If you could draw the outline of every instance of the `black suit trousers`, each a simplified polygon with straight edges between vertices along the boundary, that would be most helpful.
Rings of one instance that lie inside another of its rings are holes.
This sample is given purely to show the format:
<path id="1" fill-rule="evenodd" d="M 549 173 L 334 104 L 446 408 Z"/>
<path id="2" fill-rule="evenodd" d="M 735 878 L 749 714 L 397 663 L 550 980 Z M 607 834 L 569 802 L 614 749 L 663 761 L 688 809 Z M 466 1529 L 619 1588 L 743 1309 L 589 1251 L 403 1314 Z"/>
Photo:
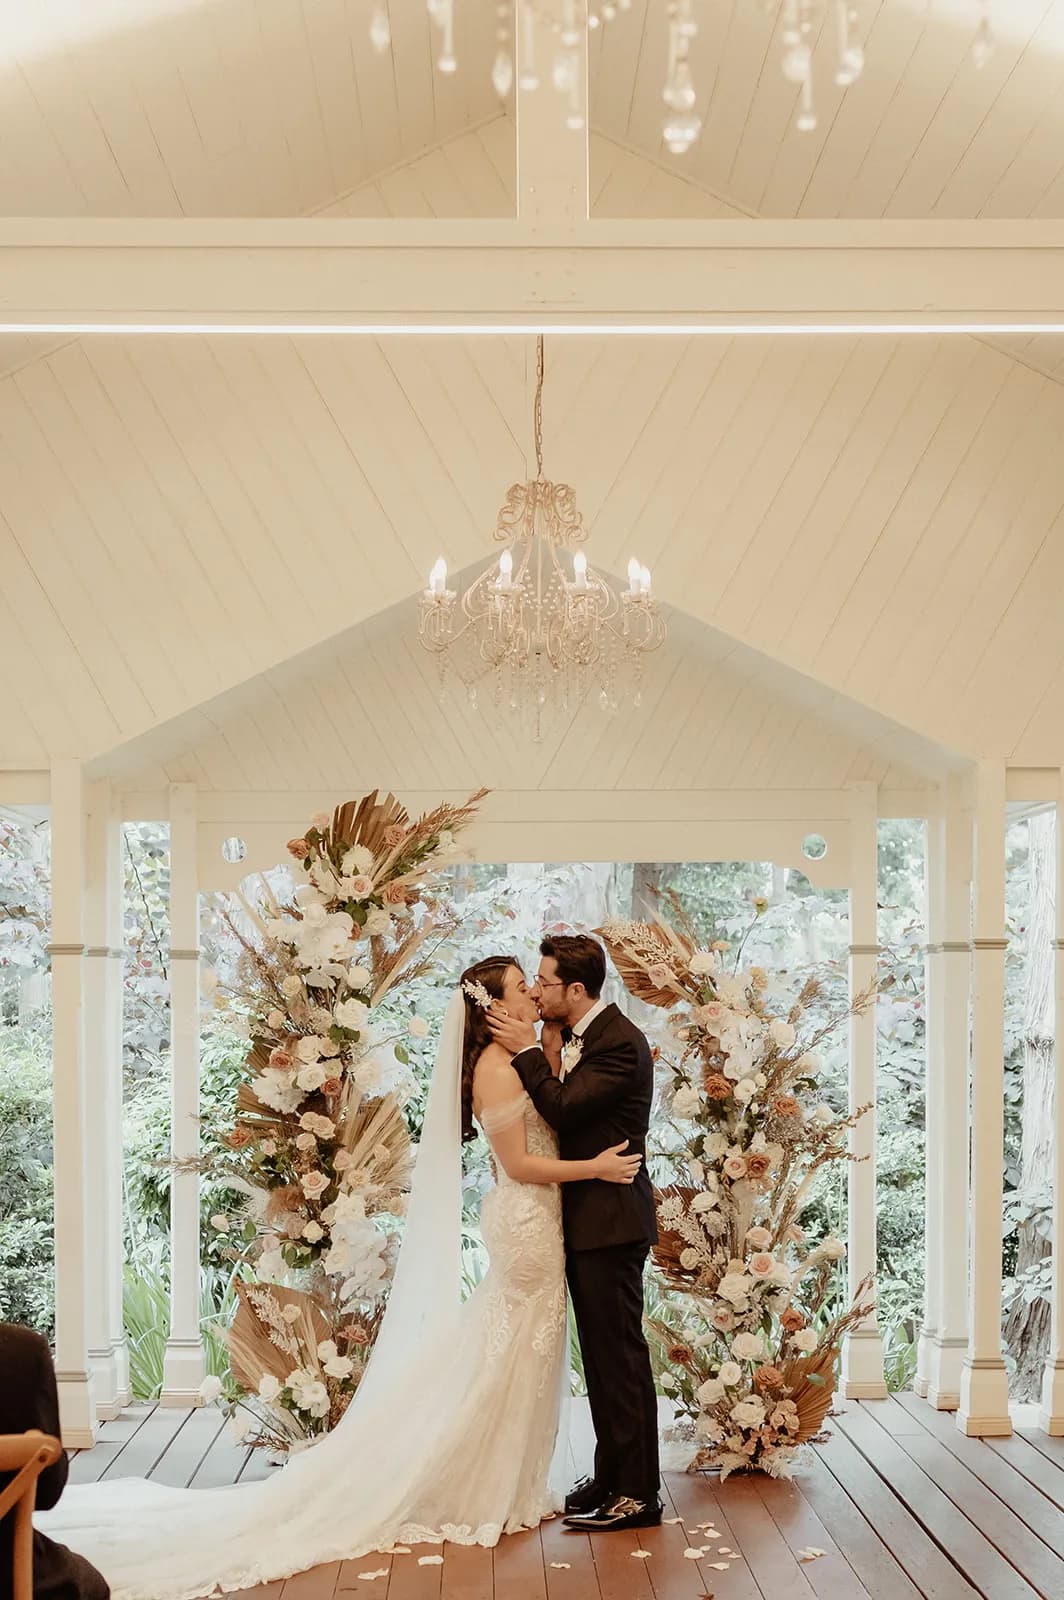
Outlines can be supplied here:
<path id="1" fill-rule="evenodd" d="M 643 1332 L 643 1270 L 649 1247 L 644 1242 L 567 1252 L 567 1278 L 579 1335 L 596 1444 L 594 1480 L 603 1490 L 652 1502 L 659 1492 L 657 1404 L 648 1349 Z"/>

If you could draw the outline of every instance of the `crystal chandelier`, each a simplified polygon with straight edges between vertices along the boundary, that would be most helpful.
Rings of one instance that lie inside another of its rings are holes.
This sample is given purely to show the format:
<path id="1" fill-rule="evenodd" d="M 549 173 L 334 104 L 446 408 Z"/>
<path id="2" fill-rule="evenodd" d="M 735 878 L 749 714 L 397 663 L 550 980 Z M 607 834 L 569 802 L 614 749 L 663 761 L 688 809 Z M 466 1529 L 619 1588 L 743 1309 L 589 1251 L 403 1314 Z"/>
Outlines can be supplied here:
<path id="1" fill-rule="evenodd" d="M 602 709 L 614 710 L 623 696 L 638 704 L 643 660 L 666 638 L 666 627 L 652 596 L 650 571 L 634 557 L 628 564 L 628 589 L 618 592 L 590 567 L 581 546 L 589 536 L 571 486 L 546 480 L 543 469 L 542 401 L 545 369 L 543 336 L 538 337 L 534 413 L 535 479 L 510 486 L 492 537 L 508 547 L 460 596 L 447 587 L 447 564 L 440 558 L 419 601 L 418 632 L 421 644 L 440 659 L 441 676 L 452 667 L 476 705 L 480 683 L 492 681 L 495 699 L 517 709 L 530 700 L 538 741 L 544 711 L 551 702 L 564 706 L 595 687 Z M 571 551 L 571 571 L 561 563 Z"/>
<path id="2" fill-rule="evenodd" d="M 799 89 L 795 125 L 803 133 L 816 129 L 814 54 L 822 35 L 832 41 L 834 83 L 843 90 L 857 81 L 864 68 L 860 0 L 759 0 L 762 8 L 777 14 L 781 22 L 782 74 Z M 585 118 L 577 94 L 579 73 L 576 53 L 586 28 L 592 33 L 631 8 L 632 0 L 522 0 L 521 89 L 533 90 L 545 80 L 568 99 L 567 127 L 581 131 Z M 661 95 L 665 108 L 662 123 L 662 139 L 672 154 L 689 152 L 701 134 L 703 121 L 697 113 L 698 95 L 690 60 L 691 44 L 697 36 L 700 0 L 663 0 L 662 7 L 667 35 L 667 67 Z M 514 81 L 513 25 L 515 0 L 498 0 L 496 7 L 496 49 L 491 79 L 501 101 L 508 97 Z M 437 33 L 436 69 L 450 75 L 458 69 L 454 43 L 455 0 L 425 0 Z M 978 21 L 970 52 L 973 63 L 981 69 L 993 53 L 995 41 L 990 18 L 991 0 L 970 0 Z M 368 32 L 378 52 L 389 48 L 391 36 L 387 4 L 375 4 Z M 534 55 L 534 24 L 538 20 L 554 40 L 550 62 L 538 63 Z"/>

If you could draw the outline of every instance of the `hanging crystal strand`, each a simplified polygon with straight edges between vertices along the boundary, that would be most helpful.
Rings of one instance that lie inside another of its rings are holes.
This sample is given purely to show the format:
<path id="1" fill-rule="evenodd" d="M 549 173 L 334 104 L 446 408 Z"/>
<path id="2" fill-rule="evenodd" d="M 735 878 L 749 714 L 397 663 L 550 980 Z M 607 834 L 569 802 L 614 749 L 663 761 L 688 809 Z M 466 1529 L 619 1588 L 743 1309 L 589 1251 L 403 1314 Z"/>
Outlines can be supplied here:
<path id="1" fill-rule="evenodd" d="M 668 9 L 669 26 L 667 71 L 662 97 L 668 111 L 663 124 L 663 137 L 669 151 L 674 154 L 686 154 L 697 139 L 702 127 L 701 119 L 694 112 L 696 97 L 689 60 L 691 41 L 697 35 L 698 27 L 694 17 L 692 0 L 671 0 Z"/>
<path id="2" fill-rule="evenodd" d="M 854 41 L 853 31 L 858 19 L 857 10 L 846 0 L 836 0 L 836 18 L 838 49 L 838 63 L 835 79 L 836 84 L 843 88 L 851 86 L 860 77 L 864 67 L 864 52 L 862 47 Z"/>
<path id="3" fill-rule="evenodd" d="M 511 7 L 506 0 L 501 0 L 496 6 L 496 35 L 497 49 L 492 69 L 492 82 L 496 92 L 501 100 L 505 100 L 511 91 L 514 76 L 512 42 L 510 21 Z"/>
<path id="4" fill-rule="evenodd" d="M 783 12 L 783 37 L 784 51 L 782 65 L 784 78 L 800 87 L 800 109 L 795 123 L 799 131 L 812 131 L 817 125 L 813 91 L 813 66 L 811 42 L 812 24 L 810 13 L 810 0 L 785 0 Z"/>
<path id="5" fill-rule="evenodd" d="M 539 88 L 539 79 L 535 59 L 535 22 L 531 5 L 525 4 L 521 9 L 520 22 L 522 32 L 519 86 L 522 91 L 529 92 Z"/>
<path id="6" fill-rule="evenodd" d="M 971 58 L 977 70 L 981 70 L 988 63 L 996 48 L 996 39 L 990 17 L 990 0 L 981 0 L 980 11 L 980 19 L 971 50 Z"/>
<path id="7" fill-rule="evenodd" d="M 383 54 L 389 47 L 391 41 L 390 22 L 388 11 L 385 5 L 378 4 L 374 8 L 371 18 L 369 30 L 369 37 L 374 48 L 378 54 Z"/>

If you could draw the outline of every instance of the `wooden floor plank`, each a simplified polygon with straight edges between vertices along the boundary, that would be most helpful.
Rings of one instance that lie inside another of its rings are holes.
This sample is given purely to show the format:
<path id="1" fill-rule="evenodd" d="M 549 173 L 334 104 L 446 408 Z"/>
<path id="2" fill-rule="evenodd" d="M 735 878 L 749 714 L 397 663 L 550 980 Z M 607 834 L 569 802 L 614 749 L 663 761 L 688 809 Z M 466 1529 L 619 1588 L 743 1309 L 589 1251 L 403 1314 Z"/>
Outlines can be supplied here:
<path id="1" fill-rule="evenodd" d="M 102 1480 L 117 1477 L 149 1477 L 165 1452 L 171 1446 L 192 1413 L 184 1408 L 154 1407 L 132 1434 L 125 1446 L 101 1475 Z"/>
<path id="2" fill-rule="evenodd" d="M 925 1600 L 970 1600 L 980 1592 L 958 1570 L 874 1468 L 840 1429 L 835 1428 L 827 1442 L 817 1447 L 819 1458 L 879 1535 Z"/>
<path id="3" fill-rule="evenodd" d="M 902 1405 L 898 1397 L 890 1396 L 885 1399 L 851 1402 L 839 1399 L 834 1404 L 840 1417 L 856 1408 L 857 1404 L 877 1421 L 891 1435 L 919 1434 L 923 1429 L 923 1424 Z"/>
<path id="4" fill-rule="evenodd" d="M 410 1547 L 410 1554 L 391 1556 L 391 1572 L 386 1593 L 388 1600 L 436 1600 L 441 1591 L 441 1566 L 437 1564 L 419 1565 L 420 1557 L 444 1555 L 443 1546 L 421 1544 Z M 366 1558 L 366 1566 L 370 1570 L 386 1565 L 389 1558 L 372 1555 Z M 360 1585 L 376 1600 L 381 1600 L 383 1590 L 375 1584 Z"/>
<path id="5" fill-rule="evenodd" d="M 195 1488 L 218 1487 L 236 1483 L 247 1466 L 252 1452 L 248 1446 L 237 1444 L 227 1428 L 223 1427 L 201 1461 L 191 1481 L 191 1486 Z"/>
<path id="6" fill-rule="evenodd" d="M 928 1438 L 934 1460 L 925 1466 L 910 1455 L 925 1442 L 917 1436 L 892 1437 L 860 1406 L 839 1418 L 839 1425 L 911 1513 L 971 1579 L 976 1588 L 991 1600 L 1033 1600 L 1039 1592 L 1021 1577 L 1010 1561 L 952 1499 L 935 1474 L 937 1470 L 948 1473 L 955 1483 L 965 1474 L 986 1500 L 997 1500 L 935 1441 Z"/>
<path id="7" fill-rule="evenodd" d="M 559 1517 L 544 1524 L 541 1530 L 541 1545 L 543 1553 L 545 1582 L 548 1600 L 598 1600 L 599 1592 L 597 1573 L 588 1536 L 565 1528 Z"/>
<path id="8" fill-rule="evenodd" d="M 738 1538 L 720 1501 L 715 1477 L 700 1474 L 670 1474 L 665 1482 L 674 1514 L 681 1516 L 685 1547 L 697 1548 L 713 1541 L 697 1527 L 701 1523 L 712 1523 L 722 1537 L 718 1545 L 742 1552 Z M 733 1561 L 725 1572 L 716 1571 L 709 1563 L 716 1559 L 731 1559 L 707 1555 L 701 1562 L 691 1562 L 704 1584 L 706 1593 L 711 1593 L 719 1600 L 763 1600 L 762 1592 L 745 1557 Z"/>
<path id="9" fill-rule="evenodd" d="M 639 1536 L 639 1546 L 652 1552 L 646 1570 L 656 1600 L 699 1600 L 707 1591 L 707 1574 L 703 1572 L 701 1563 L 690 1561 L 683 1556 L 688 1544 L 688 1535 L 683 1525 L 666 1520 L 659 1528 L 643 1530 Z M 665 1481 L 663 1498 L 665 1519 L 679 1515 L 672 1506 L 670 1477 Z M 708 1496 L 699 1495 L 694 1504 L 705 1498 L 708 1503 L 696 1520 L 707 1520 L 714 1512 L 712 1502 Z M 702 1542 L 702 1534 L 692 1531 L 691 1544 Z M 704 1479 L 694 1481 L 693 1487 L 706 1487 Z M 714 1577 L 726 1575 L 710 1573 Z"/>
<path id="10" fill-rule="evenodd" d="M 152 1481 L 176 1487 L 188 1487 L 210 1449 L 225 1428 L 225 1419 L 215 1407 L 201 1407 L 190 1416 L 174 1440 L 164 1453 L 151 1474 Z"/>
<path id="11" fill-rule="evenodd" d="M 1030 1444 L 1048 1459 L 1064 1468 L 1064 1438 L 1057 1438 L 1049 1436 L 1040 1429 L 1030 1429 L 1023 1428 L 1016 1430 L 1017 1434 Z"/>
<path id="12" fill-rule="evenodd" d="M 810 1451 L 794 1481 L 799 1492 L 832 1535 L 868 1595 L 874 1600 L 920 1600 L 920 1593 L 870 1523 L 825 1466 L 818 1451 Z"/>
<path id="13" fill-rule="evenodd" d="M 1041 1453 L 1024 1438 L 1016 1435 L 1006 1439 L 989 1439 L 985 1441 L 990 1449 L 1007 1461 L 1024 1477 L 1038 1488 L 1059 1508 L 1064 1509 L 1064 1464 L 1059 1466 Z"/>
<path id="14" fill-rule="evenodd" d="M 719 1503 L 725 1510 L 737 1544 L 730 1546 L 742 1552 L 762 1592 L 776 1600 L 808 1600 L 814 1592 L 803 1568 L 798 1562 L 765 1506 L 752 1479 L 745 1476 L 735 1476 L 720 1486 Z"/>
<path id="15" fill-rule="evenodd" d="M 449 1544 L 444 1547 L 445 1562 L 441 1570 L 441 1600 L 491 1600 L 493 1582 L 493 1556 L 490 1548 Z"/>
<path id="16" fill-rule="evenodd" d="M 540 1530 L 517 1533 L 501 1540 L 493 1552 L 493 1576 L 495 1600 L 546 1600 L 547 1591 Z"/>
<path id="17" fill-rule="evenodd" d="M 148 1404 L 137 1404 L 126 1408 L 115 1418 L 101 1425 L 97 1444 L 90 1449 L 79 1451 L 71 1457 L 69 1481 L 73 1483 L 99 1482 L 151 1414 L 154 1407 Z M 120 1476 L 121 1472 L 112 1475 Z"/>
<path id="18" fill-rule="evenodd" d="M 283 1584 L 281 1600 L 331 1600 L 335 1591 L 341 1564 L 336 1562 L 322 1565 L 286 1579 Z"/>
<path id="19" fill-rule="evenodd" d="M 1052 1551 L 1064 1551 L 1064 1513 L 984 1440 L 963 1435 L 949 1417 L 928 1407 L 914 1396 L 915 1407 L 912 1413 L 919 1421 L 926 1437 L 932 1437 L 954 1456 Z"/>
<path id="20" fill-rule="evenodd" d="M 867 1591 L 825 1525 L 794 1484 L 783 1480 L 758 1477 L 752 1480 L 760 1498 L 796 1559 L 802 1550 L 813 1548 L 824 1551 L 824 1555 L 804 1564 L 804 1576 L 815 1594 L 826 1600 L 859 1600 L 867 1595 Z"/>

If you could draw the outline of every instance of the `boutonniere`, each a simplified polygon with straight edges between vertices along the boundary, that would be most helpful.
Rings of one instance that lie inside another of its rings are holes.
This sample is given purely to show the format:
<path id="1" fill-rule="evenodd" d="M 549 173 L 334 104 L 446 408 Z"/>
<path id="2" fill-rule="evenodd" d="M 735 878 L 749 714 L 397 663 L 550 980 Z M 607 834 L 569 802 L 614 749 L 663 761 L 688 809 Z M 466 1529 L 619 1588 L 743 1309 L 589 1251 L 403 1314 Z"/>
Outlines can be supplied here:
<path id="1" fill-rule="evenodd" d="M 561 1054 L 560 1081 L 564 1082 L 568 1075 L 575 1069 L 581 1058 L 583 1047 L 583 1042 L 581 1036 L 574 1036 L 568 1043 L 563 1046 Z"/>

